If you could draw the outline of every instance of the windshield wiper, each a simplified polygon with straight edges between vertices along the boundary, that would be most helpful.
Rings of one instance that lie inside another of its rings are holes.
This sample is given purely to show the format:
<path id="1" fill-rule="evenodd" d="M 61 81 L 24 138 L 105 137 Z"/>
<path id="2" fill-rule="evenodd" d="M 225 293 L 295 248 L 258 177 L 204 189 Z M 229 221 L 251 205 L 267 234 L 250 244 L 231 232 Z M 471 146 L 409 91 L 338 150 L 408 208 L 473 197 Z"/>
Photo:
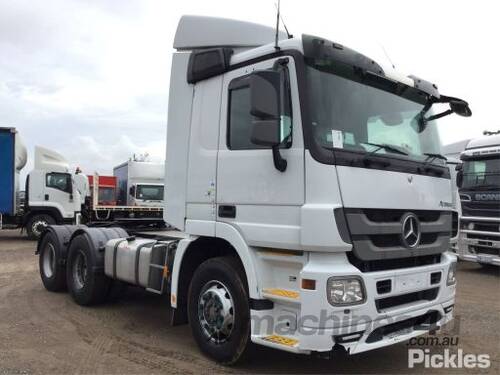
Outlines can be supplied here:
<path id="1" fill-rule="evenodd" d="M 427 159 L 425 160 L 432 159 L 429 162 L 433 161 L 435 159 L 440 159 L 445 161 L 449 160 L 444 155 L 436 153 L 424 153 L 422 154 L 427 156 Z"/>
<path id="2" fill-rule="evenodd" d="M 380 144 L 368 142 L 361 142 L 359 143 L 370 145 L 375 147 L 377 148 L 367 154 L 366 157 L 368 157 L 372 155 L 381 149 L 383 149 L 390 152 L 407 156 L 408 154 L 407 152 L 403 151 L 396 147 L 388 144 Z"/>

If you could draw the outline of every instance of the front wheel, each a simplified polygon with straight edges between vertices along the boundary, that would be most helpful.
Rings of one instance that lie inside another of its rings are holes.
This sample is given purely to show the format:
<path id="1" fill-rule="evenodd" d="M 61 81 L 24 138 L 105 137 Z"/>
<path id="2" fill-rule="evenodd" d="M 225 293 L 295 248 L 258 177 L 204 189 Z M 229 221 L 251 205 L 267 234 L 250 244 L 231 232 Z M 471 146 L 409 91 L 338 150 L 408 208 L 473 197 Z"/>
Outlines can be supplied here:
<path id="1" fill-rule="evenodd" d="M 40 237 L 43 231 L 47 226 L 55 224 L 55 220 L 52 216 L 45 214 L 34 214 L 29 218 L 27 224 L 26 222 L 26 227 L 28 238 L 32 240 L 38 240 Z"/>
<path id="2" fill-rule="evenodd" d="M 217 361 L 224 364 L 234 364 L 242 357 L 249 343 L 250 331 L 250 317 L 247 287 L 243 269 L 237 260 L 232 257 L 219 257 L 208 260 L 201 264 L 195 272 L 189 288 L 188 297 L 188 310 L 189 322 L 195 339 L 198 345 L 203 352 Z"/>

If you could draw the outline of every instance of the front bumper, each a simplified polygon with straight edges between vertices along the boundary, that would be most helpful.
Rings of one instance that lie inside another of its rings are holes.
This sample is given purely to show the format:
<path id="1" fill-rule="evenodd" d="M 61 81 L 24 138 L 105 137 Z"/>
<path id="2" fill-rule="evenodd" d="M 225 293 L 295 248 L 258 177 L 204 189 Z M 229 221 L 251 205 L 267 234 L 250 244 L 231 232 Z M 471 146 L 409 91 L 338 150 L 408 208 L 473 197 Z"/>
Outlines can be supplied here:
<path id="1" fill-rule="evenodd" d="M 269 340 L 269 336 L 252 330 L 252 341 L 264 345 L 297 353 L 330 352 L 336 344 L 343 346 L 350 354 L 359 353 L 404 341 L 432 330 L 438 329 L 453 319 L 453 309 L 456 287 L 445 285 L 449 268 L 456 260 L 456 256 L 450 253 L 444 253 L 440 263 L 420 267 L 362 273 L 340 255 L 311 254 L 307 263 L 302 269 L 301 278 L 316 280 L 316 290 L 300 290 L 300 297 L 296 307 L 297 320 L 296 329 L 282 334 L 283 340 Z M 329 277 L 355 275 L 363 279 L 367 296 L 365 303 L 356 306 L 334 307 L 328 304 L 326 297 L 326 282 Z M 430 289 L 439 289 L 432 300 L 424 299 L 382 307 L 377 301 L 393 297 L 396 302 L 401 297 Z M 381 280 L 392 280 L 393 291 L 381 295 L 377 290 L 377 283 Z M 440 281 L 431 285 L 431 274 L 441 273 Z M 275 307 L 274 310 L 293 311 L 294 305 Z"/>

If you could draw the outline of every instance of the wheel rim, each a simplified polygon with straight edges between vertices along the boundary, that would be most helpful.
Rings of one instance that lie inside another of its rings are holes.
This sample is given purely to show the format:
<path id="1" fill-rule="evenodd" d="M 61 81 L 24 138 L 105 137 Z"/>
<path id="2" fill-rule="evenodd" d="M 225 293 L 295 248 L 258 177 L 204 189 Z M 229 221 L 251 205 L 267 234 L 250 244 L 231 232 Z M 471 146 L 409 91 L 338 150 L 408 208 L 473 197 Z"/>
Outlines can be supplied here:
<path id="1" fill-rule="evenodd" d="M 231 335 L 234 325 L 235 314 L 234 303 L 233 299 L 227 287 L 219 281 L 214 280 L 205 284 L 200 293 L 198 304 L 198 318 L 204 334 L 208 340 L 219 344 L 226 342 Z"/>
<path id="2" fill-rule="evenodd" d="M 74 286 L 78 289 L 82 289 L 85 285 L 87 278 L 87 270 L 88 272 L 87 264 L 87 260 L 85 255 L 82 251 L 78 251 L 78 253 L 76 254 L 72 269 L 73 279 Z"/>
<path id="3" fill-rule="evenodd" d="M 56 259 L 55 250 L 54 246 L 50 243 L 48 243 L 45 247 L 43 253 L 43 257 L 42 262 L 44 275 L 48 278 L 50 278 L 54 276 L 56 265 Z"/>
<path id="4" fill-rule="evenodd" d="M 39 237 L 44 228 L 48 226 L 48 222 L 46 220 L 40 219 L 41 220 L 34 221 L 31 228 L 33 233 L 36 237 Z"/>

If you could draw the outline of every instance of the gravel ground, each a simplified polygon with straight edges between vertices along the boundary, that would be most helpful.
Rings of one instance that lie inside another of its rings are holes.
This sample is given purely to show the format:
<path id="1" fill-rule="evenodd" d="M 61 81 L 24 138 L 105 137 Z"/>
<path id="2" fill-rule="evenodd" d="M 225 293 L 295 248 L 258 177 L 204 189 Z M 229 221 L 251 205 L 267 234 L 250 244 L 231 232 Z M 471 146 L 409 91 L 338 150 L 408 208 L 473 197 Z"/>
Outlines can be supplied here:
<path id="1" fill-rule="evenodd" d="M 408 370 L 408 348 L 428 348 L 431 353 L 442 353 L 446 347 L 455 354 L 459 348 L 466 354 L 490 354 L 491 366 L 485 373 L 500 373 L 500 277 L 498 269 L 483 269 L 478 264 L 459 263 L 458 282 L 458 293 L 455 312 L 458 324 L 445 329 L 437 337 L 458 337 L 458 345 L 449 347 L 411 346 L 405 343 L 349 357 L 327 360 L 311 356 L 294 355 L 261 347 L 253 348 L 248 359 L 235 367 L 218 366 L 199 352 L 191 336 L 189 326 L 170 327 L 168 301 L 166 297 L 149 294 L 137 288 L 129 288 L 119 300 L 97 307 L 87 308 L 76 305 L 66 293 L 50 293 L 43 288 L 38 271 L 38 258 L 34 255 L 35 243 L 26 240 L 16 231 L 0 231 L 0 374 L 61 373 L 131 373 L 139 374 L 154 373 L 328 373 L 431 373 L 444 372 L 477 373 L 479 369 L 425 369 L 420 365 Z"/>

